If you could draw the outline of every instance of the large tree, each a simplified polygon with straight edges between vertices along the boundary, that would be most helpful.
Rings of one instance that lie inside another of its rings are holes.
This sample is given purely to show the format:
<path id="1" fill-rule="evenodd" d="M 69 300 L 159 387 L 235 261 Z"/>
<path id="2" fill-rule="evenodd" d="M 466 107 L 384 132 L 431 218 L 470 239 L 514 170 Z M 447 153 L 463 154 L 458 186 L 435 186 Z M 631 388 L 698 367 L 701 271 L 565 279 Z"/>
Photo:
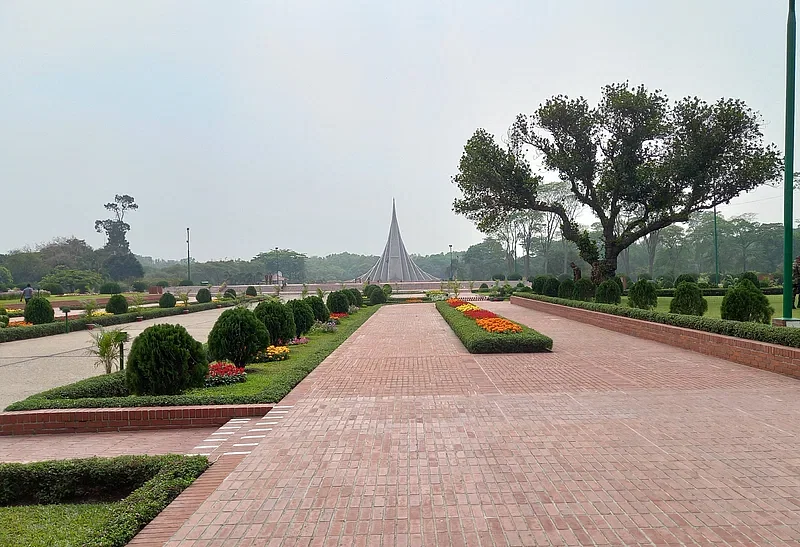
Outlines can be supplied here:
<path id="1" fill-rule="evenodd" d="M 124 195 L 115 195 L 114 202 L 104 204 L 105 209 L 112 213 L 115 218 L 95 221 L 95 228 L 98 233 L 105 233 L 107 238 L 106 248 L 116 254 L 129 252 L 129 244 L 126 237 L 127 232 L 130 230 L 130 225 L 124 221 L 125 214 L 129 211 L 137 210 L 138 206 L 132 196 L 126 194 Z"/>
<path id="2" fill-rule="evenodd" d="M 604 86 L 600 103 L 594 108 L 583 98 L 571 99 L 560 94 L 544 102 L 532 116 L 519 115 L 512 127 L 509 147 L 501 148 L 490 134 L 481 128 L 467 142 L 454 180 L 464 195 L 453 203 L 455 211 L 475 220 L 484 231 L 515 210 L 534 210 L 553 213 L 561 217 L 563 237 L 577 244 L 581 257 L 592 265 L 592 278 L 596 282 L 614 275 L 619 254 L 640 238 L 678 222 L 687 222 L 691 214 L 725 204 L 739 195 L 780 177 L 783 160 L 774 145 L 764 145 L 759 115 L 739 100 L 721 99 L 711 104 L 696 98 L 686 98 L 672 104 L 663 93 L 623 83 Z M 600 246 L 569 217 L 562 202 L 543 199 L 538 190 L 543 177 L 533 174 L 522 150 L 531 148 L 541 159 L 544 169 L 556 172 L 569 185 L 575 200 L 592 211 L 601 225 Z M 625 225 L 619 230 L 618 218 L 627 217 Z"/>

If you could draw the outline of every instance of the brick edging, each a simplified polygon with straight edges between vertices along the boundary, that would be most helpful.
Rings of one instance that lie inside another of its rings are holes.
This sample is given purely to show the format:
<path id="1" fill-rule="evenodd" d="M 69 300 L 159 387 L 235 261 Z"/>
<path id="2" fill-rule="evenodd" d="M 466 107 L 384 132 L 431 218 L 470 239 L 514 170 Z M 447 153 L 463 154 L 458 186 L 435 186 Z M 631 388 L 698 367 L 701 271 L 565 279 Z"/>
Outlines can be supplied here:
<path id="1" fill-rule="evenodd" d="M 26 411 L 0 412 L 0 436 L 65 433 L 105 432 L 210 427 L 223 425 L 233 417 L 262 417 L 272 409 L 273 405 L 256 404 L 254 405 L 222 405 L 159 407 L 53 409 Z"/>
<path id="2" fill-rule="evenodd" d="M 625 317 L 540 301 L 512 296 L 511 303 L 513 304 L 618 332 L 658 342 L 760 369 L 778 373 L 800 379 L 800 349 L 739 338 Z"/>

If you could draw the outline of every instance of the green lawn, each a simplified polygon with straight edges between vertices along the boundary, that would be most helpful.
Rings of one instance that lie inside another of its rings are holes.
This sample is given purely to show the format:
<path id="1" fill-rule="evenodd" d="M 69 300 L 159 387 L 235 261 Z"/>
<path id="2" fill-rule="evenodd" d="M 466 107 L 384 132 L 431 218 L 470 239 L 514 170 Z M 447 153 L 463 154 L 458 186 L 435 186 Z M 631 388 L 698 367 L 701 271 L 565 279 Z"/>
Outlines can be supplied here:
<path id="1" fill-rule="evenodd" d="M 56 303 L 68 301 L 79 301 L 92 299 L 96 300 L 100 298 L 109 298 L 113 295 L 103 294 L 80 294 L 78 295 L 50 296 L 47 299 L 52 303 Z M 20 302 L 19 298 L 13 299 L 0 299 L 0 307 L 4 304 L 19 304 Z M 147 296 L 147 293 L 126 292 L 122 294 L 129 299 L 136 295 Z"/>
<path id="2" fill-rule="evenodd" d="M 717 318 L 721 318 L 721 314 L 720 310 L 723 296 L 709 296 L 705 298 L 708 302 L 708 310 L 705 315 L 706 317 Z M 782 303 L 782 295 L 768 295 L 767 297 L 775 311 L 774 317 L 781 317 Z M 659 297 L 656 311 L 663 312 L 669 312 L 669 308 L 672 297 Z M 800 317 L 800 310 L 793 310 L 793 317 Z M 627 304 L 627 297 L 623 297 L 623 304 Z"/>
<path id="3" fill-rule="evenodd" d="M 70 547 L 82 545 L 90 536 L 92 532 L 105 526 L 116 503 L 88 503 L 86 504 L 64 504 L 0 507 L 0 546 L 53 547 Z"/>

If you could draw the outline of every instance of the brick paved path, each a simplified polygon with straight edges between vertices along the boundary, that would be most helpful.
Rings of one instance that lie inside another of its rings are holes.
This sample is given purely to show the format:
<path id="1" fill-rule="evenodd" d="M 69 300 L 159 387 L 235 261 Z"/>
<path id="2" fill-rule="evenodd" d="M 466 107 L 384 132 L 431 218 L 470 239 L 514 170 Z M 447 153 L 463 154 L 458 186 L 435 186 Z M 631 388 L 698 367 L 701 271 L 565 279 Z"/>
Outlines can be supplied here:
<path id="1" fill-rule="evenodd" d="M 790 379 L 502 303 L 484 305 L 551 335 L 556 342 L 553 354 L 476 356 L 468 355 L 431 305 L 386 306 L 292 392 L 283 403 L 294 406 L 170 539 L 168 546 L 353 545 L 799 545 L 800 536 L 800 383 Z"/>

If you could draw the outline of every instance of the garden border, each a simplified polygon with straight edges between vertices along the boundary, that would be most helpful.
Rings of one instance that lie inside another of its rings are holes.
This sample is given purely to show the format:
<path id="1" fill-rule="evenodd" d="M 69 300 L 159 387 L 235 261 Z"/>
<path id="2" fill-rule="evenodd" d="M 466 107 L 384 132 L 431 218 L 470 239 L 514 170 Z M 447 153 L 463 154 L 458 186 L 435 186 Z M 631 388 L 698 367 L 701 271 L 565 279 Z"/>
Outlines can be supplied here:
<path id="1" fill-rule="evenodd" d="M 676 326 L 554 303 L 536 298 L 515 296 L 510 297 L 512 304 L 573 320 L 629 335 L 658 342 L 760 369 L 800 379 L 800 349 L 796 348 Z"/>

